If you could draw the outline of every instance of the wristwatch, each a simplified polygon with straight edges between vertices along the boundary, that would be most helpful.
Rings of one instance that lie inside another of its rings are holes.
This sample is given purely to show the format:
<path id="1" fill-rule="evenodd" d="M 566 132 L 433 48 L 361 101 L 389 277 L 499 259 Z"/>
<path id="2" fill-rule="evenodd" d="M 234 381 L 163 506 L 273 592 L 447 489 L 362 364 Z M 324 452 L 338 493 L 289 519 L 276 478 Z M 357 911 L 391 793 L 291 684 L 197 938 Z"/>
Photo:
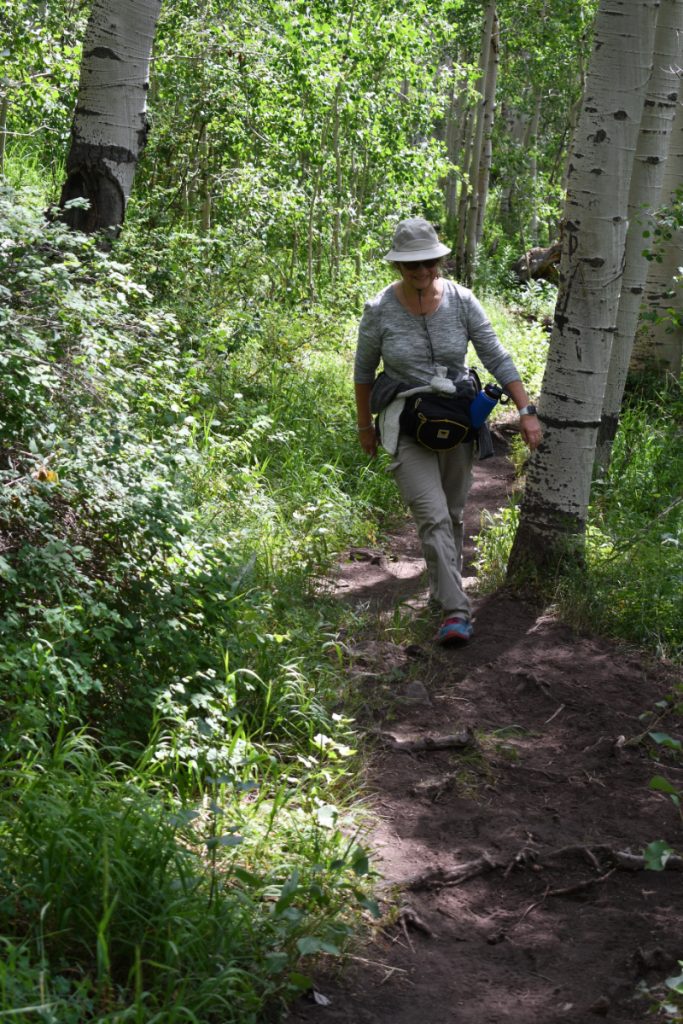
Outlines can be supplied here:
<path id="1" fill-rule="evenodd" d="M 533 404 L 528 404 L 517 411 L 519 416 L 533 415 L 537 415 L 537 407 Z"/>

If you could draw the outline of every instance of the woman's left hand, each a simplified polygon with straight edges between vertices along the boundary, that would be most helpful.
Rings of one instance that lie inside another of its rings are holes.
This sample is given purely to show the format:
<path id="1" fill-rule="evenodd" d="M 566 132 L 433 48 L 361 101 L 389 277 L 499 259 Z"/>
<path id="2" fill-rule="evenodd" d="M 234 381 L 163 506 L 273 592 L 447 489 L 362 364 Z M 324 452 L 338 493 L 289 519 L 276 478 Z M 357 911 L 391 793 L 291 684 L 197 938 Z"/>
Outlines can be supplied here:
<path id="1" fill-rule="evenodd" d="M 543 436 L 539 420 L 536 415 L 524 415 L 520 417 L 520 430 L 522 438 L 528 447 L 532 450 L 536 449 L 540 444 Z"/>

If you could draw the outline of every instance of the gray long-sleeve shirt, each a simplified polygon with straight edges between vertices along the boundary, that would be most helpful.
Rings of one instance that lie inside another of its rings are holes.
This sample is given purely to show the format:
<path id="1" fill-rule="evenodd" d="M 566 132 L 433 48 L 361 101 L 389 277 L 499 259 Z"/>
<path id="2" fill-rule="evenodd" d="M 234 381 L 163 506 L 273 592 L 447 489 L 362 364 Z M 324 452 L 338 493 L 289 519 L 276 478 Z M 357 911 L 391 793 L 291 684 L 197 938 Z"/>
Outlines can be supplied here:
<path id="1" fill-rule="evenodd" d="M 470 290 L 445 278 L 443 296 L 436 310 L 425 317 L 410 313 L 400 302 L 392 284 L 366 303 L 359 328 L 353 381 L 363 384 L 372 384 L 381 359 L 388 377 L 414 386 L 428 385 L 435 373 L 435 364 L 445 365 L 456 380 L 465 375 L 465 356 L 470 339 L 483 364 L 502 386 L 521 378 L 512 360 L 499 341 L 483 309 Z"/>

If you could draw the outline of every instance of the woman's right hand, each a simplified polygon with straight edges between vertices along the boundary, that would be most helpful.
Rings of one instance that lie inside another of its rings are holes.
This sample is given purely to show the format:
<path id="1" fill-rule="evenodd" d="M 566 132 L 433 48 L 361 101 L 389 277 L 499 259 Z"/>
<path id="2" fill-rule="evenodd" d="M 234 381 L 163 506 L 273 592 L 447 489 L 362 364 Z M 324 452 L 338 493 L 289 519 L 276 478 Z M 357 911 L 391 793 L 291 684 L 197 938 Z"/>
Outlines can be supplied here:
<path id="1" fill-rule="evenodd" d="M 360 427 L 358 429 L 358 435 L 361 446 L 366 453 L 373 458 L 377 453 L 377 438 L 374 423 L 364 429 Z"/>

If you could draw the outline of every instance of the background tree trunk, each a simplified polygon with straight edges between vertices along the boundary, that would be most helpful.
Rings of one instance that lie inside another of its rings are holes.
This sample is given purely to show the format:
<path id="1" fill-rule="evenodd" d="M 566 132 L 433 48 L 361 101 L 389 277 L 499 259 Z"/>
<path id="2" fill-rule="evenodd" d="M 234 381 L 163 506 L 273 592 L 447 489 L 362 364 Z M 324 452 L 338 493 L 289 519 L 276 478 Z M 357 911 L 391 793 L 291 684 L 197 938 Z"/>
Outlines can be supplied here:
<path id="1" fill-rule="evenodd" d="M 476 248 L 480 244 L 483 234 L 484 219 L 489 188 L 489 182 L 493 156 L 493 144 L 492 140 L 495 109 L 500 42 L 499 31 L 499 19 L 494 9 L 494 15 L 491 34 L 489 59 L 487 67 L 486 84 L 484 98 L 484 136 L 480 170 L 477 185 L 478 194 L 475 239 Z"/>
<path id="2" fill-rule="evenodd" d="M 461 180 L 457 216 L 457 233 L 455 249 L 455 274 L 460 279 L 465 279 L 467 274 L 466 265 L 466 248 L 468 199 L 472 185 L 468 175 Z M 469 168 L 471 161 L 476 110 L 470 107 L 465 113 L 466 121 L 464 137 L 462 163 L 463 168 Z"/>
<path id="3" fill-rule="evenodd" d="M 538 234 L 539 225 L 537 187 L 538 169 L 537 147 L 542 101 L 542 95 L 540 91 L 535 95 L 534 112 L 530 123 L 529 140 L 529 173 L 532 195 L 533 209 L 529 232 L 532 245 L 537 247 L 539 239 Z"/>
<path id="4" fill-rule="evenodd" d="M 509 570 L 513 574 L 532 563 L 544 569 L 557 566 L 567 556 L 581 556 L 596 442 L 616 317 L 626 233 L 629 189 L 634 155 L 652 57 L 658 0 L 624 4 L 618 0 L 601 0 L 597 17 L 593 53 L 569 171 L 560 278 L 561 282 L 539 408 L 545 432 L 543 443 L 530 459 L 520 523 L 510 557 Z"/>
<path id="5" fill-rule="evenodd" d="M 0 175 L 4 175 L 4 167 L 5 159 L 7 118 L 9 107 L 9 86 L 5 91 L 0 93 Z"/>
<path id="6" fill-rule="evenodd" d="M 643 231 L 653 232 L 653 216 L 660 202 L 671 134 L 671 128 L 678 99 L 681 50 L 683 42 L 683 0 L 661 0 L 657 23 L 652 74 L 648 88 L 638 140 L 629 195 L 629 219 L 621 293 L 596 450 L 596 462 L 604 468 L 608 466 L 613 442 L 618 426 L 619 416 L 649 263 L 643 251 L 648 244 Z"/>
<path id="7" fill-rule="evenodd" d="M 457 165 L 463 142 L 466 114 L 466 81 L 459 73 L 453 82 L 450 91 L 446 114 L 446 135 L 447 155 L 450 166 L 445 185 L 445 202 L 447 231 L 449 235 L 454 231 L 456 222 L 457 208 L 457 189 L 459 173 L 453 165 Z"/>
<path id="8" fill-rule="evenodd" d="M 207 235 L 211 232 L 212 216 L 212 184 L 210 171 L 211 149 L 208 137 L 206 125 L 202 125 L 198 146 L 198 162 L 197 171 L 201 200 L 200 204 L 201 228 L 202 234 Z"/>
<path id="9" fill-rule="evenodd" d="M 61 193 L 60 205 L 81 197 L 89 200 L 90 209 L 65 209 L 64 219 L 73 228 L 88 232 L 101 230 L 116 236 L 123 222 L 137 164 L 144 147 L 147 133 L 146 104 L 153 39 L 160 10 L 160 0 L 94 0 L 84 42 L 78 96 L 66 169 L 67 177 Z"/>
<path id="10" fill-rule="evenodd" d="M 630 369 L 634 372 L 653 369 L 661 373 L 671 372 L 676 375 L 680 374 L 683 352 L 683 284 L 680 280 L 683 261 L 683 231 L 680 214 L 677 219 L 672 217 L 669 229 L 670 236 L 651 241 L 659 259 L 652 259 L 649 263 L 644 295 L 644 306 L 647 318 L 641 319 L 636 336 Z M 677 190 L 680 205 L 680 191 L 683 180 L 683 103 L 678 101 L 661 195 L 664 205 L 670 207 L 676 199 Z M 669 310 L 673 309 L 677 319 L 673 320 Z"/>
<path id="11" fill-rule="evenodd" d="M 487 6 L 483 26 L 479 68 L 480 76 L 478 86 L 481 97 L 476 109 L 470 164 L 468 170 L 469 182 L 467 210 L 466 215 L 467 221 L 463 277 L 466 282 L 470 283 L 476 248 L 476 237 L 479 195 L 479 176 L 483 153 L 486 110 L 487 82 L 488 73 L 492 58 L 492 36 L 496 19 L 496 7 L 495 0 L 491 0 Z"/>

